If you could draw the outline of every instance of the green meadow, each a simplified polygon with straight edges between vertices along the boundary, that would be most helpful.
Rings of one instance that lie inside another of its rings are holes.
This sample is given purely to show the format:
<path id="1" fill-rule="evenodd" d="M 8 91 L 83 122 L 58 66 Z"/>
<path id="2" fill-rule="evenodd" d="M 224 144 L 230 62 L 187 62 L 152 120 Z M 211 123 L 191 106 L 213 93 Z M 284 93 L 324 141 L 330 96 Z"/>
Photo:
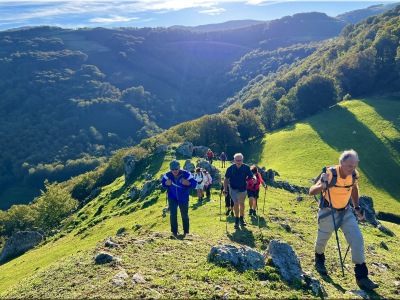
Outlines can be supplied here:
<path id="1" fill-rule="evenodd" d="M 158 178 L 168 170 L 170 160 L 174 158 L 174 151 L 170 149 L 166 155 L 151 155 L 146 166 L 136 170 L 134 182 L 125 183 L 124 175 L 103 188 L 97 197 L 63 222 L 64 226 L 60 232 L 32 250 L 0 266 L 0 294 L 2 298 L 205 298 L 221 299 L 228 292 L 231 298 L 272 298 L 309 299 L 316 298 L 303 282 L 296 280 L 286 281 L 269 260 L 263 269 L 243 272 L 229 265 L 211 263 L 207 261 L 208 252 L 218 243 L 246 245 L 262 253 L 272 239 L 280 239 L 290 244 L 300 259 L 303 270 L 312 272 L 323 284 L 330 298 L 352 298 L 345 291 L 358 290 L 350 257 L 345 260 L 345 277 L 342 277 L 335 238 L 329 241 L 326 253 L 329 276 L 321 276 L 313 269 L 314 243 L 317 231 L 316 216 L 317 206 L 313 197 L 303 194 L 303 201 L 297 201 L 297 195 L 269 186 L 268 191 L 261 190 L 259 204 L 259 218 L 246 216 L 248 226 L 234 231 L 234 218 L 224 216 L 224 201 L 220 202 L 219 189 L 212 189 L 212 199 L 198 204 L 196 194 L 190 197 L 189 214 L 191 235 L 171 237 L 169 231 L 169 213 L 162 213 L 166 205 L 165 190 L 156 187 L 145 199 L 132 200 L 128 195 L 134 187 L 139 188 L 145 183 L 142 174 L 149 173 Z M 376 210 L 395 212 L 398 204 L 396 194 L 398 190 L 394 175 L 399 174 L 397 141 L 399 136 L 397 119 L 400 103 L 394 99 L 364 99 L 345 102 L 299 123 L 268 134 L 246 145 L 245 160 L 278 171 L 282 179 L 303 186 L 311 186 L 310 178 L 315 177 L 323 166 L 336 164 L 339 151 L 353 147 L 360 154 L 360 193 L 373 197 Z M 361 221 L 360 227 L 364 237 L 366 259 L 372 279 L 381 285 L 379 289 L 367 292 L 370 299 L 400 298 L 396 281 L 400 280 L 398 237 L 387 236 L 369 224 Z M 94 264 L 93 257 L 100 251 L 105 251 L 104 239 L 111 235 L 121 247 L 107 250 L 122 258 L 122 262 L 99 265 Z M 130 275 L 141 274 L 147 282 L 137 285 L 129 278 L 124 286 L 116 287 L 109 281 L 122 268 Z M 396 224 L 381 222 L 398 236 L 400 229 Z M 342 253 L 348 248 L 343 235 L 339 230 Z M 372 262 L 387 266 L 387 271 L 373 266 Z M 123 234 L 117 236 L 117 230 L 125 226 Z M 278 223 L 290 225 L 290 230 L 285 229 Z M 144 245 L 137 244 L 136 240 L 147 240 Z M 381 242 L 385 243 L 390 250 L 383 249 Z M 182 166 L 186 160 L 178 157 Z"/>

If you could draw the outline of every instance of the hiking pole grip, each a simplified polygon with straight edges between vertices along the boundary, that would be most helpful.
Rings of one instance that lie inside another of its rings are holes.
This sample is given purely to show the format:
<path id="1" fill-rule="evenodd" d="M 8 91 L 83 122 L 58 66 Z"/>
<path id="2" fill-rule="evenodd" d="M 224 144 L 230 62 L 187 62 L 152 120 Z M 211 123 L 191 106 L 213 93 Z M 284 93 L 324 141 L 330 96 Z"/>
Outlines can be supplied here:
<path id="1" fill-rule="evenodd" d="M 334 211 L 333 209 L 331 197 L 329 187 L 329 182 L 330 181 L 326 182 L 326 187 L 328 194 L 329 200 L 329 204 L 332 214 L 334 228 L 337 242 L 338 249 L 340 260 L 342 270 L 343 278 L 344 276 L 344 269 L 343 264 L 340 247 L 337 230 L 336 223 L 334 215 Z M 323 168 L 323 173 L 326 173 L 326 167 Z M 325 182 L 324 181 L 321 175 L 321 182 Z"/>

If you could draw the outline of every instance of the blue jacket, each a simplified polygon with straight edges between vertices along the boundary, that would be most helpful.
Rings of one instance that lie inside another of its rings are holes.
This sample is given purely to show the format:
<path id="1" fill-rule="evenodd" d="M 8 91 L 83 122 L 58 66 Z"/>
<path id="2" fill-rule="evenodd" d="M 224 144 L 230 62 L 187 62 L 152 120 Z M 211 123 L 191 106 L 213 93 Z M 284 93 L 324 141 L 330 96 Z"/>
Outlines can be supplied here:
<path id="1" fill-rule="evenodd" d="M 180 169 L 180 177 L 176 180 L 171 172 L 172 171 L 167 172 L 164 176 L 162 180 L 162 186 L 168 189 L 168 197 L 176 201 L 180 204 L 184 204 L 189 202 L 189 189 L 193 189 L 196 187 L 197 183 L 191 173 Z M 191 186 L 186 186 L 182 184 L 182 177 L 191 182 Z M 170 179 L 171 176 L 172 183 L 169 187 L 165 185 L 165 182 Z"/>

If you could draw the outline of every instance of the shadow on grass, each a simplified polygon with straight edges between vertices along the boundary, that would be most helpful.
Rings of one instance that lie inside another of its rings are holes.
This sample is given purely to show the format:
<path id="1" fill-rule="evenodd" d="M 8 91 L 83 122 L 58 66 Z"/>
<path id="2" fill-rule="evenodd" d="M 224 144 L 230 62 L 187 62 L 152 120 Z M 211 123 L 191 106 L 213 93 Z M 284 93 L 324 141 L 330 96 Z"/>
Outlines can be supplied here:
<path id="1" fill-rule="evenodd" d="M 343 293 L 347 292 L 346 291 L 346 289 L 344 289 L 341 285 L 334 282 L 332 278 L 328 275 L 324 275 L 320 274 L 322 278 L 324 281 L 329 283 L 333 285 L 335 288 Z"/>
<path id="2" fill-rule="evenodd" d="M 264 146 L 265 144 L 264 137 L 260 137 L 248 142 L 246 142 L 242 150 L 243 156 L 244 154 L 245 163 L 253 163 L 258 162 L 262 160 Z M 229 166 L 229 163 L 227 163 L 227 166 Z"/>
<path id="3" fill-rule="evenodd" d="M 233 233 L 231 228 L 231 231 L 228 230 L 230 233 L 227 235 L 230 240 L 239 244 L 245 245 L 254 248 L 255 246 L 255 239 L 252 231 L 249 231 L 246 227 L 242 227 L 239 229 L 234 229 Z"/>
<path id="4" fill-rule="evenodd" d="M 394 185 L 391 179 L 396 177 L 400 172 L 400 167 L 399 163 L 381 140 L 367 127 L 358 121 L 353 113 L 342 107 L 338 106 L 326 112 L 325 118 L 327 121 L 321 126 L 321 118 L 310 118 L 308 123 L 318 134 L 323 141 L 332 148 L 338 151 L 342 151 L 346 149 L 354 149 L 358 152 L 360 160 L 359 164 L 359 168 L 376 188 L 384 190 L 396 200 L 399 193 L 400 189 L 398 185 Z M 332 158 L 333 163 L 337 158 Z M 351 134 L 355 130 L 357 134 Z"/>

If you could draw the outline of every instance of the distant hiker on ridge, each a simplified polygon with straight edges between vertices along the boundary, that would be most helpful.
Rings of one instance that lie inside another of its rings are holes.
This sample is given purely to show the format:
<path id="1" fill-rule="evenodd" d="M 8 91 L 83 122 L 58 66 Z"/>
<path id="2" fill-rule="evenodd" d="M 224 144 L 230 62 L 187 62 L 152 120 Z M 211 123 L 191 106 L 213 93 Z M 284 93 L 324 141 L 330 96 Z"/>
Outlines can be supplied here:
<path id="1" fill-rule="evenodd" d="M 240 222 L 240 226 L 244 226 L 248 225 L 244 221 L 245 201 L 247 193 L 247 182 L 246 178 L 252 178 L 253 176 L 249 166 L 243 163 L 244 158 L 241 153 L 234 154 L 234 164 L 228 167 L 225 175 L 224 184 L 224 195 L 226 196 L 228 193 L 228 179 L 229 181 L 229 194 L 234 202 L 234 210 L 236 218 L 234 227 L 238 230 Z M 239 215 L 239 206 L 240 208 L 240 218 Z"/>
<path id="2" fill-rule="evenodd" d="M 214 163 L 213 162 L 213 157 L 214 155 L 212 151 L 210 150 L 212 149 L 208 149 L 207 153 L 206 154 L 210 164 Z"/>
<path id="3" fill-rule="evenodd" d="M 174 235 L 178 235 L 178 228 L 177 213 L 178 205 L 180 210 L 182 219 L 184 234 L 189 234 L 189 218 L 188 214 L 189 202 L 189 189 L 194 189 L 196 185 L 196 182 L 192 175 L 188 172 L 180 169 L 180 164 L 177 160 L 173 160 L 170 164 L 170 171 L 166 173 L 162 180 L 162 186 L 168 189 L 168 198 L 170 213 L 170 217 L 171 231 Z"/>
<path id="4" fill-rule="evenodd" d="M 225 163 L 227 159 L 227 158 L 224 152 L 222 152 L 220 157 L 222 164 L 222 168 L 225 168 Z"/>
<path id="5" fill-rule="evenodd" d="M 338 166 L 328 168 L 326 172 L 321 174 L 322 182 L 321 180 L 311 187 L 309 193 L 311 195 L 316 195 L 322 193 L 320 200 L 318 216 L 318 229 L 317 238 L 315 244 L 315 268 L 320 274 L 327 275 L 328 273 L 324 265 L 325 257 L 324 253 L 327 242 L 335 230 L 333 221 L 332 212 L 329 207 L 330 198 L 333 208 L 336 228 L 341 228 L 351 248 L 352 260 L 355 265 L 355 270 L 356 281 L 358 285 L 371 289 L 377 288 L 380 286 L 368 278 L 368 270 L 365 262 L 363 237 L 356 219 L 353 214 L 349 205 L 350 195 L 352 199 L 356 211 L 361 221 L 364 217 L 359 206 L 359 196 L 358 183 L 359 173 L 355 170 L 359 161 L 358 154 L 353 150 L 347 150 L 341 153 Z M 329 185 L 330 197 L 326 191 L 327 188 L 326 181 Z"/>

